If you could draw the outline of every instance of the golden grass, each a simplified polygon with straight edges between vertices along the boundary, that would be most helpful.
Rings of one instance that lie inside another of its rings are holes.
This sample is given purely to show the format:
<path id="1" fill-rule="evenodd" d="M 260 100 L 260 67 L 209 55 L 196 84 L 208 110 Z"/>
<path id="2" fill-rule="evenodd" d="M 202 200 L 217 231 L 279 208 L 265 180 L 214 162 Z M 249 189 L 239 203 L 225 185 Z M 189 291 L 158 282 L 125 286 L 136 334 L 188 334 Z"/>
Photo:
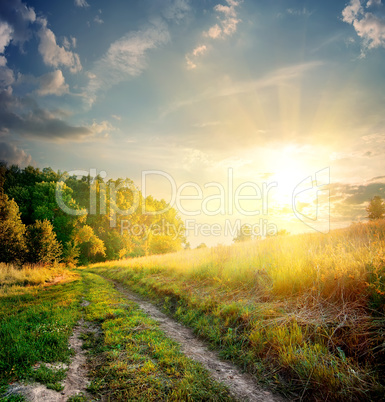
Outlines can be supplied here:
<path id="1" fill-rule="evenodd" d="M 310 301 L 309 297 L 343 304 L 347 302 L 359 302 L 367 293 L 367 288 L 376 285 L 374 291 L 381 293 L 380 275 L 385 263 L 385 220 L 364 224 L 354 224 L 350 228 L 333 231 L 329 235 L 315 234 L 307 234 L 268 238 L 268 239 L 235 244 L 231 246 L 220 246 L 212 248 L 182 251 L 172 254 L 151 256 L 104 263 L 103 267 L 125 268 L 138 271 L 161 272 L 170 276 L 208 283 L 214 283 L 234 289 L 253 290 L 255 294 L 278 298 L 305 295 Z"/>
<path id="2" fill-rule="evenodd" d="M 67 270 L 63 265 L 58 264 L 54 266 L 26 264 L 23 267 L 19 268 L 11 264 L 0 263 L 0 296 L 15 294 L 19 294 L 25 286 L 36 286 L 53 283 L 64 282 L 68 280 L 72 280 L 76 274 Z"/>
<path id="3" fill-rule="evenodd" d="M 161 301 L 168 310 L 222 350 L 223 356 L 234 359 L 253 373 L 259 364 L 265 367 L 262 375 L 274 382 L 275 371 L 281 376 L 276 385 L 281 391 L 283 379 L 291 379 L 291 385 L 286 387 L 302 394 L 335 400 L 349 400 L 358 394 L 360 399 L 384 390 L 378 378 L 384 356 L 383 337 L 385 294 L 385 220 L 363 224 L 353 224 L 348 228 L 333 231 L 326 235 L 316 233 L 277 237 L 208 249 L 189 250 L 171 254 L 108 262 L 91 266 L 92 271 L 127 284 L 137 291 Z"/>

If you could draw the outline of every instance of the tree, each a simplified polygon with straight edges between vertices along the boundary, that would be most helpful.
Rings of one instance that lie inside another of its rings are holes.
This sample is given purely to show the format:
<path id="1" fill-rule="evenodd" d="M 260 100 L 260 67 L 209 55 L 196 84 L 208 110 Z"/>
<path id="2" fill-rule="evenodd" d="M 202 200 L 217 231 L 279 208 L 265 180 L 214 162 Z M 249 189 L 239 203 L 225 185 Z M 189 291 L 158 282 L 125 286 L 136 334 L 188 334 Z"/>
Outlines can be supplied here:
<path id="1" fill-rule="evenodd" d="M 42 221 L 38 220 L 33 225 L 29 225 L 27 229 L 28 260 L 32 263 L 51 263 L 58 260 L 62 254 L 62 249 L 61 245 L 57 239 L 56 234 L 51 223 L 47 220 Z"/>
<path id="2" fill-rule="evenodd" d="M 243 225 L 242 225 L 238 232 L 237 236 L 233 239 L 233 242 L 237 243 L 252 240 L 253 236 L 252 229 L 250 224 L 245 224 Z"/>
<path id="3" fill-rule="evenodd" d="M 105 257 L 105 247 L 104 243 L 101 239 L 96 236 L 92 228 L 87 225 L 82 226 L 74 236 L 75 245 L 76 243 L 80 250 L 80 263 L 85 264 L 97 257 Z"/>
<path id="4" fill-rule="evenodd" d="M 369 220 L 373 220 L 382 219 L 385 217 L 385 204 L 383 200 L 380 196 L 374 196 L 370 201 L 367 207 L 366 208 L 367 213 L 368 211 L 368 216 Z"/>
<path id="5" fill-rule="evenodd" d="M 19 209 L 17 203 L 12 199 L 10 200 L 7 195 L 0 191 L 0 261 L 8 263 L 12 262 L 16 262 L 20 263 L 24 260 L 27 249 L 25 241 L 25 226 L 21 221 Z"/>

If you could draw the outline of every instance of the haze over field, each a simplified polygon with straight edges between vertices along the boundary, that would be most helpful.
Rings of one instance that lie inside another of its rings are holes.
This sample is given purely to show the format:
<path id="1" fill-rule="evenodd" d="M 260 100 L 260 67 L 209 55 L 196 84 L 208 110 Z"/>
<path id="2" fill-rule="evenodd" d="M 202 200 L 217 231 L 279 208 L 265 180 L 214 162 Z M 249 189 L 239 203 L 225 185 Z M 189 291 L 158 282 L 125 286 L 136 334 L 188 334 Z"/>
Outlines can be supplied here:
<path id="1" fill-rule="evenodd" d="M 330 227 L 338 227 L 366 217 L 365 204 L 374 195 L 385 196 L 384 156 L 385 144 L 384 118 L 385 7 L 381 0 L 274 1 L 228 0 L 151 0 L 123 1 L 78 0 L 65 2 L 2 0 L 0 8 L 0 159 L 23 166 L 30 164 L 65 171 L 106 172 L 106 178 L 129 177 L 147 193 L 170 202 L 178 187 L 181 217 L 194 220 L 188 234 L 193 246 L 204 240 L 208 245 L 232 240 L 222 232 L 227 218 L 232 226 L 238 219 L 261 226 L 263 219 L 291 232 L 310 230 L 326 231 Z M 196 226 L 204 223 L 222 225 L 220 235 L 207 238 Z M 237 196 L 254 195 L 255 200 L 236 200 L 238 186 L 243 185 Z M 183 195 L 198 195 L 198 200 L 180 200 Z M 320 186 L 321 195 L 314 189 L 300 193 L 313 184 Z M 158 171 L 146 176 L 146 187 L 143 182 L 142 171 Z M 299 194 L 293 208 L 292 191 Z M 264 185 L 272 185 L 263 193 Z"/>

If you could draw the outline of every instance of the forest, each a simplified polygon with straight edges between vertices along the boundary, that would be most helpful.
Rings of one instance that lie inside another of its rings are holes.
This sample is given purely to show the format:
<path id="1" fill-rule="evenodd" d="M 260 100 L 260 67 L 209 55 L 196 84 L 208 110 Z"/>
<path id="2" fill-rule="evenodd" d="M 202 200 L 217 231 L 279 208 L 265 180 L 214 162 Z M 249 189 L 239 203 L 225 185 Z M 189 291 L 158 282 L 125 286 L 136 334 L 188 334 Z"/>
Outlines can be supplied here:
<path id="1" fill-rule="evenodd" d="M 56 172 L 50 168 L 41 169 L 30 166 L 23 169 L 15 165 L 0 164 L 0 241 L 2 245 L 0 252 L 0 261 L 8 263 L 49 263 L 60 261 L 72 266 L 131 257 L 167 253 L 179 250 L 186 241 L 184 235 L 184 225 L 176 210 L 172 208 L 163 200 L 157 200 L 151 196 L 143 197 L 140 191 L 129 178 L 104 181 L 100 176 L 66 176 L 64 172 Z M 62 201 L 71 213 L 58 206 L 57 197 L 58 191 Z M 170 226 L 176 230 L 169 230 Z"/>

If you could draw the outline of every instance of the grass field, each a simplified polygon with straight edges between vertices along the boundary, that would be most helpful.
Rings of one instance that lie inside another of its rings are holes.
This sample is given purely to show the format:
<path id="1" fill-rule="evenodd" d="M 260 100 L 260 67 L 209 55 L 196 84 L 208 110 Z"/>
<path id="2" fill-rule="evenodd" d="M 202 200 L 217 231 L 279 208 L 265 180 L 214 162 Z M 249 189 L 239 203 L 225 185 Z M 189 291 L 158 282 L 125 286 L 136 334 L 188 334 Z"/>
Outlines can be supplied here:
<path id="1" fill-rule="evenodd" d="M 0 296 L 0 396 L 5 392 L 8 384 L 25 379 L 35 380 L 45 384 L 52 389 L 61 390 L 60 382 L 64 377 L 66 373 L 49 369 L 45 365 L 41 365 L 36 371 L 32 367 L 38 363 L 68 362 L 71 355 L 68 345 L 68 340 L 73 328 L 80 316 L 79 307 L 82 290 L 82 283 L 77 279 L 78 275 L 71 274 L 72 280 L 66 283 L 50 286 L 35 285 L 22 287 L 18 281 L 14 284 L 2 285 Z M 38 272 L 32 275 L 35 278 L 39 276 Z M 44 270 L 40 275 L 45 277 Z M 6 275 L 13 271 L 9 269 Z M 21 279 L 21 273 L 17 277 Z M 13 283 L 10 279 L 8 283 Z M 12 400 L 22 400 L 13 398 Z"/>
<path id="2" fill-rule="evenodd" d="M 218 349 L 223 357 L 232 360 L 251 373 L 260 381 L 291 397 L 326 400 L 381 400 L 384 396 L 384 356 L 383 336 L 385 329 L 384 311 L 385 299 L 385 221 L 354 225 L 349 228 L 334 231 L 327 235 L 311 234 L 278 237 L 210 249 L 191 250 L 168 255 L 147 257 L 95 265 L 90 267 L 92 271 L 123 283 L 163 305 L 164 310 L 189 326 Z"/>
<path id="3" fill-rule="evenodd" d="M 55 268 L 29 267 L 19 270 L 10 266 L 2 265 L 0 274 L 3 279 L 0 295 L 0 400 L 9 402 L 24 401 L 21 395 L 4 396 L 10 384 L 22 381 L 29 383 L 33 381 L 44 384 L 49 388 L 59 392 L 63 389 L 62 382 L 65 378 L 67 369 L 51 368 L 47 363 L 69 362 L 72 352 L 68 347 L 68 340 L 81 316 L 97 330 L 83 334 L 84 346 L 88 351 L 90 384 L 87 390 L 91 397 L 78 394 L 67 401 L 103 400 L 124 401 L 132 400 L 155 401 L 199 401 L 233 401 L 226 388 L 213 380 L 202 366 L 182 354 L 178 345 L 163 334 L 157 323 L 140 310 L 136 304 L 122 297 L 107 280 L 97 275 L 85 272 L 77 273 Z M 54 279 L 55 275 L 62 283 L 58 284 L 55 280 L 48 287 L 46 281 Z M 89 302 L 87 306 L 80 302 L 85 299 Z"/>
<path id="4" fill-rule="evenodd" d="M 66 268 L 25 267 L 21 270 L 4 264 L 0 266 L 0 396 L 10 383 L 22 380 L 36 380 L 59 392 L 66 371 L 51 370 L 43 363 L 68 362 L 72 352 L 68 348 L 68 339 L 81 316 L 98 330 L 84 334 L 84 343 L 89 355 L 91 384 L 88 389 L 95 399 L 126 400 L 231 400 L 228 390 L 209 378 L 204 368 L 181 354 L 178 346 L 160 331 L 156 323 L 118 292 L 104 277 L 116 280 L 161 305 L 164 311 L 192 328 L 226 359 L 230 359 L 266 386 L 292 399 L 313 400 L 383 400 L 385 393 L 384 383 L 385 283 L 385 222 L 352 225 L 349 229 L 334 231 L 328 235 L 314 234 L 278 237 L 210 249 L 191 250 L 173 254 L 104 263 L 69 272 Z M 84 299 L 91 303 L 87 306 L 80 305 Z M 8 401 L 23 400 L 13 396 Z M 86 400 L 81 396 L 72 400 Z"/>

